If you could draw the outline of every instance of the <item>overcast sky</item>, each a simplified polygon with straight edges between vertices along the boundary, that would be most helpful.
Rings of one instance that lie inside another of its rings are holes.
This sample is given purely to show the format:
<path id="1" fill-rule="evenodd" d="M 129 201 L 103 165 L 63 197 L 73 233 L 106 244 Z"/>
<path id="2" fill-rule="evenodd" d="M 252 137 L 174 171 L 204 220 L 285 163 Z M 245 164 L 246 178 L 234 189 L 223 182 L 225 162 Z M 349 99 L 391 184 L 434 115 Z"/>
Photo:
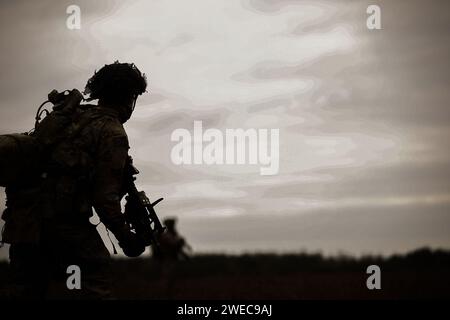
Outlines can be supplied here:
<path id="1" fill-rule="evenodd" d="M 197 251 L 321 251 L 328 254 L 343 252 L 353 254 L 402 252 L 423 246 L 450 248 L 450 155 L 447 148 L 450 135 L 450 63 L 450 1 L 384 1 L 204 0 L 182 1 L 174 0 L 104 1 L 1 1 L 0 19 L 1 53 L 0 94 L 0 134 L 27 131 L 32 127 L 35 109 L 52 89 L 82 88 L 95 69 L 113 61 L 134 62 L 149 78 L 149 92 L 140 98 L 134 116 L 126 125 L 135 162 L 141 172 L 137 183 L 153 198 L 166 197 L 157 209 L 160 217 L 178 215 L 180 230 Z M 202 120 L 204 128 L 275 128 L 280 130 L 280 169 L 278 175 L 260 176 L 258 165 L 231 166 L 205 165 L 178 166 L 172 163 L 169 153 L 175 144 L 169 138 L 176 128 L 193 129 L 194 120 Z M 382 30 L 367 30 L 366 25 L 368 4 L 380 4 Z M 81 7 L 81 30 L 68 30 L 66 9 L 71 3 Z M 0 256 L 7 255 L 4 247 Z"/>

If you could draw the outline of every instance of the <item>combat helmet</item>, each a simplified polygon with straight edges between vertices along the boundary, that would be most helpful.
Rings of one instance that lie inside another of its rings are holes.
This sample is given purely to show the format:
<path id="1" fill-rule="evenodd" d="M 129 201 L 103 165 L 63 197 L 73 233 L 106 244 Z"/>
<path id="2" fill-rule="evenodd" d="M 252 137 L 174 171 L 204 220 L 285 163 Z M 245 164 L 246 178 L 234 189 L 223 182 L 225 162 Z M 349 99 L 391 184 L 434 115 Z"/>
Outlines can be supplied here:
<path id="1" fill-rule="evenodd" d="M 108 105 L 119 109 L 124 123 L 130 116 L 134 109 L 136 100 L 138 96 L 146 92 L 147 84 L 146 75 L 142 73 L 133 63 L 121 63 L 116 60 L 113 64 L 106 65 L 96 72 L 87 82 L 84 93 L 89 95 L 88 101 L 98 99 Z"/>

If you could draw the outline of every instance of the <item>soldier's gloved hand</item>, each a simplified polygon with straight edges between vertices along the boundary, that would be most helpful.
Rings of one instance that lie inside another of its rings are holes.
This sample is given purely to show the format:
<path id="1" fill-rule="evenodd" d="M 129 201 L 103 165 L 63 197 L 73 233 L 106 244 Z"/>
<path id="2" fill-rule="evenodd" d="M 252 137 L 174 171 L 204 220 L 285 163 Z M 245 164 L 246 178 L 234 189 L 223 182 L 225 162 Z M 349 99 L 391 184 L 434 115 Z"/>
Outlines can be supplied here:
<path id="1" fill-rule="evenodd" d="M 141 255 L 145 250 L 145 246 L 140 238 L 135 234 L 130 231 L 125 236 L 124 235 L 120 241 L 119 239 L 119 244 L 123 251 L 126 256 L 131 257 L 137 257 Z"/>

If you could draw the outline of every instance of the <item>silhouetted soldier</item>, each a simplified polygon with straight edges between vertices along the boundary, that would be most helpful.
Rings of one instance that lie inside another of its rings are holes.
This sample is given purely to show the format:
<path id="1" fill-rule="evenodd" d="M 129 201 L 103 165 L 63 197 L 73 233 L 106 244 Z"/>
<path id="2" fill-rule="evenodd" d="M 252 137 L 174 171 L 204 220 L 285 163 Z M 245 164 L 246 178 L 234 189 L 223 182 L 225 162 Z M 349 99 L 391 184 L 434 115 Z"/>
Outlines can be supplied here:
<path id="1" fill-rule="evenodd" d="M 192 250 L 189 244 L 185 240 L 182 236 L 180 236 L 176 228 L 176 218 L 172 217 L 170 218 L 166 218 L 163 222 L 166 228 L 166 232 L 162 234 L 159 240 L 160 243 L 159 250 L 153 252 L 154 257 L 159 260 L 168 261 L 172 261 L 183 260 L 188 259 L 188 255 L 185 250 L 191 251 Z"/>
<path id="2" fill-rule="evenodd" d="M 96 229 L 89 221 L 94 209 L 105 226 L 114 234 L 125 254 L 131 257 L 139 256 L 145 248 L 125 222 L 121 209 L 120 201 L 124 195 L 123 184 L 123 173 L 128 154 L 129 144 L 123 125 L 131 116 L 138 96 L 144 93 L 147 85 L 145 76 L 132 64 L 115 62 L 100 69 L 87 83 L 85 93 L 90 94 L 90 100 L 98 99 L 98 105 L 82 105 L 76 110 L 79 114 L 76 124 L 67 130 L 79 130 L 78 134 L 62 141 L 55 146 L 47 156 L 45 173 L 39 179 L 27 181 L 27 185 L 6 187 L 7 207 L 3 215 L 5 222 L 3 241 L 10 244 L 10 263 L 15 283 L 12 295 L 32 298 L 45 296 L 49 282 L 56 283 L 66 292 L 67 266 L 76 264 L 81 270 L 81 290 L 70 291 L 84 298 L 108 298 L 110 294 L 110 280 L 108 275 L 109 261 L 109 253 Z M 78 102 L 84 97 L 75 89 L 70 92 L 69 98 Z"/>
<path id="3" fill-rule="evenodd" d="M 162 296 L 167 299 L 173 298 L 174 288 L 175 283 L 176 265 L 179 260 L 186 260 L 190 257 L 185 250 L 192 251 L 192 249 L 182 236 L 180 236 L 176 228 L 176 218 L 174 217 L 163 219 L 166 230 L 159 238 L 159 247 L 157 251 L 152 246 L 153 252 L 153 257 L 156 261 L 158 270 L 157 274 L 159 275 L 159 281 L 162 291 Z"/>

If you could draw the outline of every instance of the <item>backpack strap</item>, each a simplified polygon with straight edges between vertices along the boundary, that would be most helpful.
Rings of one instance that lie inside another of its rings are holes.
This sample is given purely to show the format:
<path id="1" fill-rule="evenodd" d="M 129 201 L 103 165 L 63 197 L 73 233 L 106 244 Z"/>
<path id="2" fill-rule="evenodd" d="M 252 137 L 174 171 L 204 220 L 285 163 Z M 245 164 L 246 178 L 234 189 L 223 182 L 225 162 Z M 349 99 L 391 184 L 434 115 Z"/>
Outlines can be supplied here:
<path id="1" fill-rule="evenodd" d="M 84 111 L 76 117 L 73 118 L 71 125 L 72 129 L 68 132 L 69 133 L 62 138 L 72 140 L 77 137 L 82 130 L 94 120 L 98 117 L 96 117 L 88 114 L 86 115 L 86 113 L 92 113 L 92 109 L 87 109 L 89 110 Z M 81 120 L 77 122 L 77 118 L 81 118 Z M 84 117 L 81 116 L 85 115 Z"/>

